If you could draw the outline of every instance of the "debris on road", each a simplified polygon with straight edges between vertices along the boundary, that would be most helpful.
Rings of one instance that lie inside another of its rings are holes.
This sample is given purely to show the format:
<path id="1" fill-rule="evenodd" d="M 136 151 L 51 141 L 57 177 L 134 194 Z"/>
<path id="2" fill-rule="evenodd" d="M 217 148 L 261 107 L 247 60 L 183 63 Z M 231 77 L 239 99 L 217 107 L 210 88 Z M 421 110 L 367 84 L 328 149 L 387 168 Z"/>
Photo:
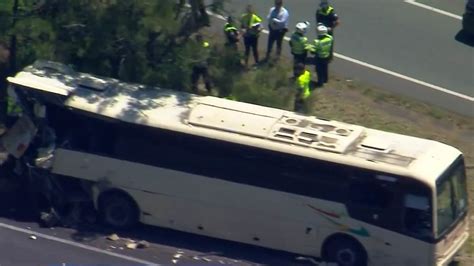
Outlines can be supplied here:
<path id="1" fill-rule="evenodd" d="M 212 260 L 206 257 L 202 257 L 202 261 L 203 260 L 207 262 L 211 262 Z"/>
<path id="2" fill-rule="evenodd" d="M 136 249 L 137 247 L 137 243 L 135 243 L 129 242 L 131 243 L 127 243 L 126 246 L 128 249 Z"/>
<path id="3" fill-rule="evenodd" d="M 107 235 L 107 240 L 113 241 L 117 241 L 121 238 L 116 234 L 115 233 L 110 235 L 108 237 Z"/>
<path id="4" fill-rule="evenodd" d="M 141 242 L 140 240 L 137 244 L 137 248 L 142 249 L 149 248 L 150 246 L 150 245 L 147 241 L 143 240 Z"/>
<path id="5" fill-rule="evenodd" d="M 33 235 L 31 235 L 30 234 L 29 239 L 33 240 L 37 240 L 37 236 Z"/>
<path id="6" fill-rule="evenodd" d="M 55 212 L 54 208 L 51 208 L 49 212 L 41 212 L 40 215 L 40 225 L 43 227 L 51 228 L 59 224 L 60 222 L 60 218 L 56 211 Z"/>

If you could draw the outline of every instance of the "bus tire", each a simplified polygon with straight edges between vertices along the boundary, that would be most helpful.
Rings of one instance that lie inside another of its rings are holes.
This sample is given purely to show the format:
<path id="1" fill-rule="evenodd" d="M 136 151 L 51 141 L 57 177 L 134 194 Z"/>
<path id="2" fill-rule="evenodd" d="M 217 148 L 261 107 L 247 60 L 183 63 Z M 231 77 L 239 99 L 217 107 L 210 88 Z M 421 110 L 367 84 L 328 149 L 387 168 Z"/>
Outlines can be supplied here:
<path id="1" fill-rule="evenodd" d="M 359 242 L 353 238 L 349 236 L 340 234 L 342 235 L 336 235 L 330 238 L 324 243 L 323 248 L 322 256 L 324 261 L 330 262 L 334 262 L 341 266 L 367 266 L 367 253 Z"/>
<path id="2" fill-rule="evenodd" d="M 113 191 L 108 191 L 101 194 L 98 200 L 98 207 L 100 218 L 103 223 L 116 229 L 127 229 L 132 227 L 138 222 L 139 218 L 139 210 L 138 206 L 134 200 L 127 194 L 124 192 L 115 190 Z"/>

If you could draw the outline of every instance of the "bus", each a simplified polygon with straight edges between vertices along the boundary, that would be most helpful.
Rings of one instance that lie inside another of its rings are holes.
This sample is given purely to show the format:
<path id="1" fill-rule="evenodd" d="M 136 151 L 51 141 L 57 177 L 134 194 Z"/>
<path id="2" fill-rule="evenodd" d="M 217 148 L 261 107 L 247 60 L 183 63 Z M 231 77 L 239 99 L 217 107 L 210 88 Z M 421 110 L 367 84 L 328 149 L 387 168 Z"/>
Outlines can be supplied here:
<path id="1" fill-rule="evenodd" d="M 117 80 L 76 72 L 67 66 L 55 62 L 39 61 L 8 78 L 11 95 L 25 110 L 18 121 L 22 121 L 25 136 L 40 135 L 49 140 L 47 146 L 36 138 L 24 137 L 13 144 L 4 140 L 4 145 L 14 152 L 16 145 L 30 150 L 36 147 L 55 147 L 46 159 L 32 161 L 35 165 L 56 178 L 76 180 L 88 192 L 103 222 L 115 228 L 126 228 L 141 223 L 320 258 L 341 265 L 392 265 L 396 266 L 449 265 L 468 238 L 468 200 L 464 156 L 458 149 L 436 141 L 371 129 L 365 127 L 237 101 L 121 82 Z"/>

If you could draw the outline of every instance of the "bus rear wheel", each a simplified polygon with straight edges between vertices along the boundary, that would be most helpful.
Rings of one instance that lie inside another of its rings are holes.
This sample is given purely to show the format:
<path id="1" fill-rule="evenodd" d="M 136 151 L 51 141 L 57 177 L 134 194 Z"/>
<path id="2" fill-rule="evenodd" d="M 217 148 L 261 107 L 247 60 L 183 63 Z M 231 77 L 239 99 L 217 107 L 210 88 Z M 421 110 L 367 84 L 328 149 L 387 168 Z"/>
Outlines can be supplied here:
<path id="1" fill-rule="evenodd" d="M 367 257 L 363 249 L 357 241 L 346 238 L 336 238 L 327 243 L 325 250 L 325 254 L 324 259 L 330 262 L 334 262 L 341 266 L 367 266 Z"/>
<path id="2" fill-rule="evenodd" d="M 101 195 L 99 199 L 99 212 L 102 222 L 107 225 L 117 229 L 126 229 L 131 227 L 137 223 L 139 218 L 139 210 L 137 205 L 130 196 L 126 194 L 121 192 L 114 191 L 112 192 L 107 192 Z"/>

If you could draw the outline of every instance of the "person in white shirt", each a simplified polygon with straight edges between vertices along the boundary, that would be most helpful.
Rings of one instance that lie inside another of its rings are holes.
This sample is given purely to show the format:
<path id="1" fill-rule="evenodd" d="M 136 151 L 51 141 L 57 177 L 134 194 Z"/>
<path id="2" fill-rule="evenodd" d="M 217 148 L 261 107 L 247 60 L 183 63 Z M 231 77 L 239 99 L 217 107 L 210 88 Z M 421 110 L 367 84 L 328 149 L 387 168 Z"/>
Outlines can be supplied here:
<path id="1" fill-rule="evenodd" d="M 283 0 L 275 0 L 274 7 L 271 8 L 267 17 L 269 25 L 269 35 L 267 48 L 266 59 L 269 60 L 270 56 L 274 43 L 276 42 L 277 48 L 277 54 L 278 58 L 281 55 L 282 43 L 285 34 L 288 30 L 288 24 L 289 14 L 286 8 L 283 7 Z"/>

